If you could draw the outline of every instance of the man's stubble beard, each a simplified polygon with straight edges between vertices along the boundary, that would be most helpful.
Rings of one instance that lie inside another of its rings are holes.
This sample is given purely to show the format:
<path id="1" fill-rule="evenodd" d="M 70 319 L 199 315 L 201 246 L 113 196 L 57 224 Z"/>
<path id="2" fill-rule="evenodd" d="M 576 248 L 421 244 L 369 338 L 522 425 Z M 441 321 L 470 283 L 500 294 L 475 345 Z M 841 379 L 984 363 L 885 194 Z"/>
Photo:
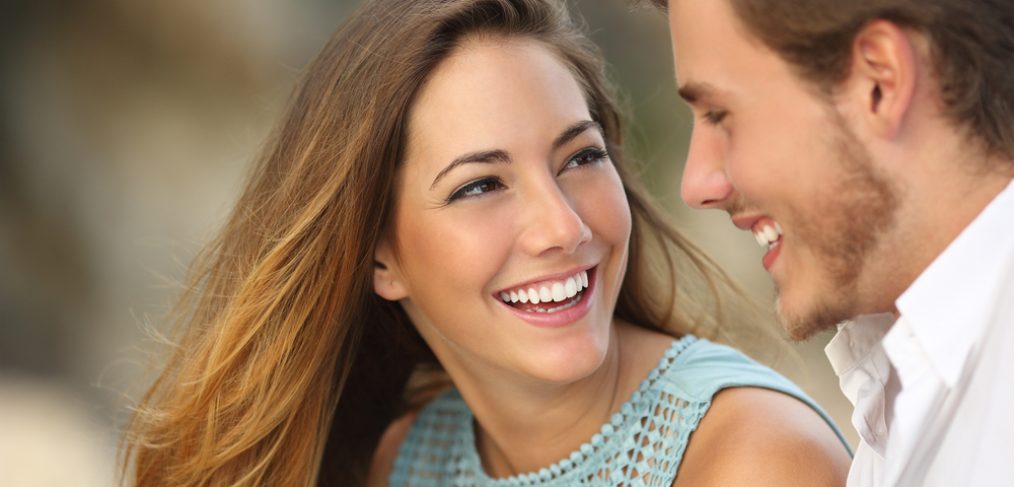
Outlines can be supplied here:
<path id="1" fill-rule="evenodd" d="M 785 313 L 780 302 L 776 307 L 779 317 L 792 340 L 803 340 L 855 316 L 860 306 L 859 282 L 866 266 L 871 264 L 869 258 L 880 242 L 882 235 L 894 225 L 899 203 L 898 189 L 875 170 L 871 155 L 846 125 L 841 116 L 833 116 L 833 129 L 829 142 L 832 153 L 837 154 L 841 177 L 820 193 L 823 199 L 815 201 L 808 212 L 793 207 L 792 214 L 796 236 L 795 241 L 810 248 L 817 259 L 820 280 L 810 292 L 818 293 L 812 304 L 797 314 Z"/>

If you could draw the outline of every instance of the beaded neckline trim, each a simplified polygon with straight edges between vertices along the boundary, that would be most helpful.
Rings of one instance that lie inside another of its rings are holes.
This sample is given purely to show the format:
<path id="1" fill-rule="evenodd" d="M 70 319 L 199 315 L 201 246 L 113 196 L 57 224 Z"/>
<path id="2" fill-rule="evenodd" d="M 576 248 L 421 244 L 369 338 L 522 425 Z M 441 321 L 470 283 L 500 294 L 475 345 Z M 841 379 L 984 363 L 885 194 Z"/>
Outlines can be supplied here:
<path id="1" fill-rule="evenodd" d="M 569 473 L 576 468 L 586 459 L 600 452 L 635 413 L 644 413 L 635 410 L 635 406 L 641 404 L 642 398 L 670 368 L 680 354 L 697 340 L 695 336 L 687 335 L 675 341 L 664 353 L 658 364 L 641 383 L 639 387 L 611 418 L 601 428 L 590 440 L 583 443 L 567 457 L 536 472 L 523 473 L 504 478 L 491 478 L 482 467 L 475 446 L 473 419 L 469 418 L 464 437 L 467 463 L 479 475 L 483 485 L 500 487 L 531 486 L 556 479 Z"/>

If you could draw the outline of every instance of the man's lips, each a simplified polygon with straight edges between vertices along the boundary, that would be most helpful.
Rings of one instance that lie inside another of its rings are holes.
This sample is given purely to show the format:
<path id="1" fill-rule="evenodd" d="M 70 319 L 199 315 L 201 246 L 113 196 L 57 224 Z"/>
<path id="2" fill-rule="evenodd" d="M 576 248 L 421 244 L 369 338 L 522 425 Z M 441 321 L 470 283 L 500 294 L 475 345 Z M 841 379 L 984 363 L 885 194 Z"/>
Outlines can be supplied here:
<path id="1" fill-rule="evenodd" d="M 782 236 L 782 227 L 776 222 L 768 218 L 764 218 L 757 221 L 751 229 L 759 245 L 766 250 L 769 250 L 781 242 Z"/>
<path id="2" fill-rule="evenodd" d="M 751 230 L 757 222 L 764 218 L 764 215 L 754 214 L 756 215 L 731 215 L 732 224 L 742 230 Z"/>
<path id="3" fill-rule="evenodd" d="M 780 237 L 779 240 L 773 243 L 769 246 L 767 251 L 762 259 L 762 265 L 764 266 L 765 270 L 770 271 L 773 265 L 779 256 L 782 246 Z"/>
<path id="4" fill-rule="evenodd" d="M 783 231 L 781 225 L 771 217 L 764 215 L 755 214 L 753 215 L 736 215 L 732 216 L 733 224 L 738 228 L 752 232 L 758 244 L 766 251 L 763 261 L 764 268 L 770 270 L 771 266 L 777 258 L 780 252 Z"/>

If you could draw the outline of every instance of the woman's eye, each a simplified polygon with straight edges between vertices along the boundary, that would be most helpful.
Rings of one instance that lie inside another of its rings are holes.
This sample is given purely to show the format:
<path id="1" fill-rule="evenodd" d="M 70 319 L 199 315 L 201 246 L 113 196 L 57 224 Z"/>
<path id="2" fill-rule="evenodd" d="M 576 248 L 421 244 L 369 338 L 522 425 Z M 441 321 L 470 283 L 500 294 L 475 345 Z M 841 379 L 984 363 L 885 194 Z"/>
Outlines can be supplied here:
<path id="1" fill-rule="evenodd" d="M 452 202 L 461 198 L 478 196 L 490 192 L 498 190 L 504 187 L 500 180 L 494 177 L 488 177 L 468 183 L 453 192 L 447 200 L 448 203 Z"/>
<path id="2" fill-rule="evenodd" d="M 570 158 L 564 166 L 563 169 L 565 169 L 596 163 L 604 160 L 608 158 L 608 153 L 602 148 L 593 147 L 582 150 Z"/>

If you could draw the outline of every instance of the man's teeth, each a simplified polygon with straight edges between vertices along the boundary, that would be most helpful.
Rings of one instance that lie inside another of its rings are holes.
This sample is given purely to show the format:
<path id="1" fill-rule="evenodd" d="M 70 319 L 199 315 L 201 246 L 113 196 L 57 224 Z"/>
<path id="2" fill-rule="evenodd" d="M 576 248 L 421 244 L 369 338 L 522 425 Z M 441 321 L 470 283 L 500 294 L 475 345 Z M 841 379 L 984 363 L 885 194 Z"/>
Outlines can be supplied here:
<path id="1" fill-rule="evenodd" d="M 541 302 L 561 302 L 574 297 L 588 287 L 588 278 L 587 271 L 581 271 L 576 274 L 562 281 L 541 284 L 500 292 L 500 298 L 506 303 L 513 304 L 519 302 L 537 304 Z"/>
<path id="2" fill-rule="evenodd" d="M 778 241 L 782 234 L 782 229 L 777 222 L 772 222 L 772 224 L 765 224 L 754 229 L 754 235 L 759 245 L 766 250 L 769 250 Z"/>

